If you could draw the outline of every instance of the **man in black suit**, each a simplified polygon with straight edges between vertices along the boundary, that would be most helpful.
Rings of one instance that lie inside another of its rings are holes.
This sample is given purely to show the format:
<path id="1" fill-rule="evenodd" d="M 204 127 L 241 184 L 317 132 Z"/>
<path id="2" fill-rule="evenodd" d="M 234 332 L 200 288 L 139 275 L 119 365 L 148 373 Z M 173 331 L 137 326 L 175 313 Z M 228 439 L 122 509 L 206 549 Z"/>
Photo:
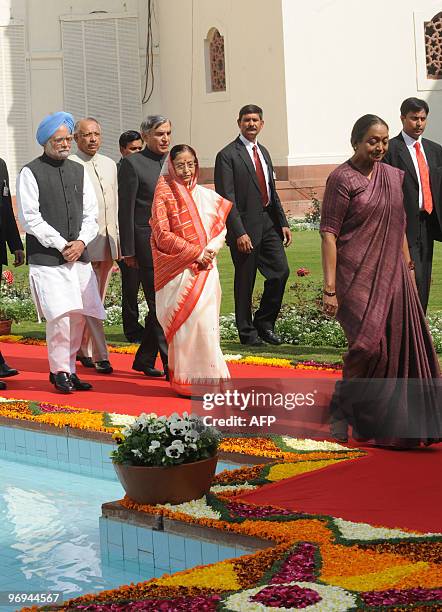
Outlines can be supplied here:
<path id="1" fill-rule="evenodd" d="M 7 246 L 14 257 L 14 266 L 21 266 L 24 262 L 24 254 L 23 245 L 19 233 L 13 211 L 10 193 L 8 172 L 6 164 L 3 159 L 0 159 L 0 181 L 1 185 L 0 208 L 0 278 L 2 271 L 2 265 L 8 263 L 7 252 Z M 0 353 L 0 378 L 13 376 L 18 374 L 17 370 L 8 366 L 1 352 Z M 0 390 L 6 389 L 6 384 L 0 380 Z"/>
<path id="2" fill-rule="evenodd" d="M 235 269 L 234 290 L 236 323 L 241 343 L 257 347 L 267 342 L 281 345 L 281 340 L 274 332 L 275 321 L 279 313 L 289 272 L 287 259 L 283 246 L 288 247 L 291 242 L 291 233 L 275 185 L 275 175 L 269 152 L 256 139 L 264 125 L 262 108 L 251 104 L 241 108 L 237 122 L 240 130 L 240 135 L 217 154 L 215 165 L 215 188 L 218 193 L 234 203 L 227 219 L 227 240 Z M 257 269 L 265 278 L 264 289 L 259 308 L 252 319 L 252 299 Z"/>
<path id="3" fill-rule="evenodd" d="M 138 295 L 141 279 L 139 269 L 127 266 L 123 259 L 117 262 L 120 269 L 121 279 L 122 305 L 122 311 L 123 331 L 126 338 L 129 342 L 141 342 L 144 327 L 139 323 Z M 122 158 L 117 163 L 118 171 L 124 158 L 142 150 L 144 146 L 141 135 L 138 131 L 132 130 L 128 130 L 121 134 L 119 140 L 119 147 Z"/>
<path id="4" fill-rule="evenodd" d="M 153 265 L 150 241 L 151 235 L 150 220 L 153 197 L 162 166 L 170 145 L 171 125 L 169 120 L 161 115 L 148 116 L 141 126 L 141 133 L 146 146 L 142 151 L 123 158 L 118 174 L 120 244 L 125 263 L 130 267 L 139 267 L 144 294 L 149 309 L 142 338 L 132 366 L 134 370 L 142 372 L 148 376 L 163 376 L 167 371 L 167 345 L 163 331 L 156 317 Z M 155 361 L 159 350 L 165 371 L 155 369 Z"/>
<path id="5" fill-rule="evenodd" d="M 402 104 L 400 109 L 403 128 L 400 134 L 389 141 L 389 150 L 382 161 L 405 171 L 403 186 L 404 204 L 407 220 L 406 233 L 411 257 L 414 263 L 417 287 L 422 307 L 426 312 L 430 290 L 434 240 L 442 240 L 442 214 L 441 191 L 442 165 L 442 147 L 438 144 L 422 137 L 426 125 L 429 108 L 426 101 L 415 98 L 408 98 Z"/>

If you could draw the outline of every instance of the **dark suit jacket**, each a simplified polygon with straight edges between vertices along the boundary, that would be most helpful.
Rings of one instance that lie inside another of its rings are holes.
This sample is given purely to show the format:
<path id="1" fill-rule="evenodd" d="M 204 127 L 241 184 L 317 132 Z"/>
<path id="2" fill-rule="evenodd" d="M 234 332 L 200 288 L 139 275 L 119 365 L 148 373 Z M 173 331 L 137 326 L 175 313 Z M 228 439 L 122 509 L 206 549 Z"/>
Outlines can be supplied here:
<path id="1" fill-rule="evenodd" d="M 416 171 L 410 154 L 401 133 L 389 141 L 389 150 L 382 161 L 405 171 L 403 186 L 404 203 L 407 219 L 407 238 L 410 246 L 414 245 L 418 239 L 419 223 L 419 186 Z M 442 240 L 442 204 L 441 200 L 442 160 L 442 147 L 438 144 L 422 137 L 422 143 L 429 169 L 434 212 L 432 216 L 432 229 L 433 239 Z"/>
<path id="2" fill-rule="evenodd" d="M 118 174 L 119 222 L 120 243 L 123 256 L 136 256 L 140 267 L 153 267 L 150 242 L 151 230 L 149 223 L 155 189 L 160 173 L 164 156 L 159 156 L 146 148 L 142 151 L 132 154 L 122 159 Z"/>
<path id="3" fill-rule="evenodd" d="M 233 205 L 227 219 L 227 243 L 231 246 L 235 246 L 237 237 L 247 233 L 254 245 L 261 241 L 263 224 L 262 201 L 256 173 L 253 163 L 242 140 L 238 137 L 217 154 L 215 164 L 215 191 L 233 203 Z M 289 226 L 275 187 L 274 172 L 270 155 L 266 148 L 258 144 L 268 167 L 270 188 L 270 195 L 269 212 L 274 222 L 276 228 L 280 231 L 281 227 Z"/>
<path id="4" fill-rule="evenodd" d="M 9 178 L 6 164 L 3 159 L 0 159 L 0 248 L 0 264 L 7 264 L 7 253 L 6 244 L 12 253 L 17 250 L 23 250 L 23 245 L 19 233 L 13 211 L 9 187 Z M 7 192 L 5 196 L 5 187 Z"/>

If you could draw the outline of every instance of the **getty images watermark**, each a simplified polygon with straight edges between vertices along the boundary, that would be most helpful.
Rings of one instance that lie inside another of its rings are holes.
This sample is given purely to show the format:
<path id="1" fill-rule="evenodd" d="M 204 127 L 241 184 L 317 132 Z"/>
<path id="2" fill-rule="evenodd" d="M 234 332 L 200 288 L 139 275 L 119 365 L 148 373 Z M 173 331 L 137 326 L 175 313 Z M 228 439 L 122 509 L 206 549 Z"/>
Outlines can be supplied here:
<path id="1" fill-rule="evenodd" d="M 320 436 L 329 430 L 328 408 L 334 388 L 335 380 L 313 379 L 239 379 L 221 382 L 217 384 L 198 385 L 193 393 L 196 397 L 192 404 L 192 411 L 200 415 L 206 425 L 216 427 L 223 432 L 238 433 L 242 435 L 249 433 L 254 434 L 261 432 L 297 436 Z"/>
<path id="2" fill-rule="evenodd" d="M 322 438 L 330 436 L 330 424 L 351 426 L 361 439 L 387 440 L 393 438 L 409 439 L 416 438 L 440 439 L 440 424 L 442 420 L 442 379 L 358 379 L 342 380 L 331 376 L 322 378 L 248 379 L 238 379 L 226 381 L 215 381 L 195 387 L 192 411 L 200 415 L 206 425 L 214 426 L 223 432 L 243 435 L 274 434 L 299 438 Z"/>

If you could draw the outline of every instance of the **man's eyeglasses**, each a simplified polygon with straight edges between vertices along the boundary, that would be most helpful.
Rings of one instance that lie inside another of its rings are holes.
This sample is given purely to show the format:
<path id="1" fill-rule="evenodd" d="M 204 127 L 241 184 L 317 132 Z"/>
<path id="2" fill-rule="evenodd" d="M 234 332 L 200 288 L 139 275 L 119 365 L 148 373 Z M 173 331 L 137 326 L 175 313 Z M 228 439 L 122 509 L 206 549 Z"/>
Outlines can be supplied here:
<path id="1" fill-rule="evenodd" d="M 93 131 L 86 133 L 80 132 L 79 135 L 84 138 L 89 138 L 93 136 L 97 138 L 101 136 L 101 133 L 99 132 L 94 131 L 92 132 Z"/>
<path id="2" fill-rule="evenodd" d="M 55 138 L 51 139 L 54 144 L 59 145 L 66 141 L 67 144 L 71 144 L 73 140 L 73 136 L 71 134 L 70 136 L 60 137 Z"/>

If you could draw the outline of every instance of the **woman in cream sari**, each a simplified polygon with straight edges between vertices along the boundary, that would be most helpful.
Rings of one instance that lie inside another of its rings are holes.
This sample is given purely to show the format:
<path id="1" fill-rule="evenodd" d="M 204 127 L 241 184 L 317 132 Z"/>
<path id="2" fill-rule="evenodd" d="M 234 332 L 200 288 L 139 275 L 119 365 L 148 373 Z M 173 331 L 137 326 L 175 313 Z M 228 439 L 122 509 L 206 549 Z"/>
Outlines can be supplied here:
<path id="1" fill-rule="evenodd" d="M 194 385 L 201 385 L 198 389 L 219 385 L 220 380 L 231 378 L 219 345 L 219 319 L 221 291 L 215 256 L 224 243 L 226 231 L 225 222 L 232 204 L 213 191 L 197 184 L 198 172 L 198 162 L 195 151 L 189 145 L 175 145 L 165 163 L 155 192 L 151 222 L 157 317 L 163 328 L 169 347 L 169 378 L 172 388 L 182 395 L 199 395 Z"/>

